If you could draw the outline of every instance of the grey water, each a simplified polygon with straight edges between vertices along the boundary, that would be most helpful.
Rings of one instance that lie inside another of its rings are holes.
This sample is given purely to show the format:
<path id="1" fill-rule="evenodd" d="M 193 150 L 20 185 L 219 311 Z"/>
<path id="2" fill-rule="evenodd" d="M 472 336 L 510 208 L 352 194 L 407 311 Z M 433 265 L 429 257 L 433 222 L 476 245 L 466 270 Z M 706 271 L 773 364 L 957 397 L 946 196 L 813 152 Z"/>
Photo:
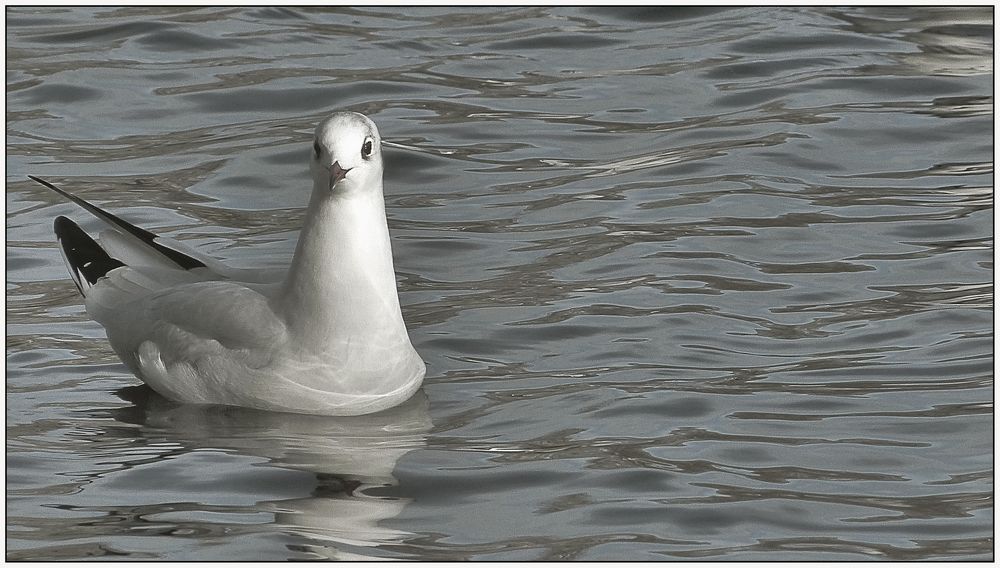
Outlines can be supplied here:
<path id="1" fill-rule="evenodd" d="M 993 555 L 993 8 L 730 8 L 470 7 L 254 8 L 161 7 L 7 7 L 6 157 L 6 558 L 10 560 L 130 559 L 207 560 L 350 559 L 503 560 L 987 560 Z M 127 219 L 241 267 L 281 268 L 291 256 L 310 188 L 307 171 L 311 130 L 326 114 L 344 108 L 370 115 L 386 140 L 386 202 L 404 317 L 429 370 L 424 389 L 408 404 L 377 415 L 340 419 L 174 404 L 150 392 L 118 361 L 69 279 L 52 235 L 52 218 L 65 214 L 95 232 L 100 222 L 25 177 L 39 175 Z"/>

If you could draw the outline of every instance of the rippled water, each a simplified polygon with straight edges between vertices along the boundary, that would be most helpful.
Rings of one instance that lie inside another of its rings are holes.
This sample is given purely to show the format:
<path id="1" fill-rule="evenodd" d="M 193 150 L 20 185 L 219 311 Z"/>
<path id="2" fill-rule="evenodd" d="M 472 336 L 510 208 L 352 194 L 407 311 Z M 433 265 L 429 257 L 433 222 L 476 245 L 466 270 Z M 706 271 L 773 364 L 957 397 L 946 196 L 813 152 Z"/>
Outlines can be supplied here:
<path id="1" fill-rule="evenodd" d="M 7 559 L 307 559 L 311 558 L 753 560 L 992 559 L 993 9 L 803 8 L 792 9 L 406 8 L 132 8 L 8 8 L 7 15 Z M 399 409 L 366 418 L 332 419 L 177 405 L 151 394 L 117 361 L 98 325 L 88 320 L 52 239 L 51 219 L 63 213 L 96 230 L 100 224 L 24 176 L 38 174 L 130 219 L 240 266 L 281 266 L 290 259 L 309 189 L 306 170 L 311 128 L 335 108 L 372 115 L 388 142 L 386 196 L 404 314 L 429 371 L 423 394 Z"/>

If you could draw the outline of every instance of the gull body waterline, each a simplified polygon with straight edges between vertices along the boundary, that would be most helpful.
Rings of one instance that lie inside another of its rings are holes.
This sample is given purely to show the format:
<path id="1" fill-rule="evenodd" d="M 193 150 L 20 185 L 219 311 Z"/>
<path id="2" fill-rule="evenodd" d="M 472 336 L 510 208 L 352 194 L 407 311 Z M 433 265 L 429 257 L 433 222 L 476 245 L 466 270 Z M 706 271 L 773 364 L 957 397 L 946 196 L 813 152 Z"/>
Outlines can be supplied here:
<path id="1" fill-rule="evenodd" d="M 285 275 L 270 279 L 253 270 L 235 269 L 131 224 L 39 178 L 34 179 L 84 207 L 109 225 L 96 242 L 65 216 L 56 220 L 55 229 L 68 269 L 83 297 L 88 314 L 105 327 L 112 348 L 137 376 L 160 394 L 180 402 L 242 406 L 266 410 L 331 415 L 356 415 L 379 411 L 404 402 L 420 387 L 426 368 L 410 341 L 399 305 L 383 196 L 381 140 L 376 126 L 366 116 L 340 111 L 317 126 L 310 163 L 313 187 L 304 223 L 290 267 Z"/>

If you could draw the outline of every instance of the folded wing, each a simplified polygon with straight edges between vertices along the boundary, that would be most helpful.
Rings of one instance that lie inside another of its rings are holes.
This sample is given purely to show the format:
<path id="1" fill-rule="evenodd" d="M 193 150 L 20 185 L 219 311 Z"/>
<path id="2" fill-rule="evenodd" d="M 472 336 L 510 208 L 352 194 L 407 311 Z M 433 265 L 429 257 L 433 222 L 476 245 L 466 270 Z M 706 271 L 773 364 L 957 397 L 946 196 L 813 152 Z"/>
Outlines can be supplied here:
<path id="1" fill-rule="evenodd" d="M 281 278 L 281 273 L 231 268 L 172 239 L 166 238 L 134 225 L 79 197 L 75 196 L 53 184 L 35 176 L 27 176 L 32 180 L 50 189 L 83 208 L 110 226 L 110 230 L 102 231 L 99 238 L 101 248 L 111 257 L 119 262 L 136 268 L 187 271 L 191 280 L 234 280 L 250 283 L 274 283 Z M 77 269 L 70 265 L 71 274 Z M 84 233 L 77 227 L 79 233 Z"/>

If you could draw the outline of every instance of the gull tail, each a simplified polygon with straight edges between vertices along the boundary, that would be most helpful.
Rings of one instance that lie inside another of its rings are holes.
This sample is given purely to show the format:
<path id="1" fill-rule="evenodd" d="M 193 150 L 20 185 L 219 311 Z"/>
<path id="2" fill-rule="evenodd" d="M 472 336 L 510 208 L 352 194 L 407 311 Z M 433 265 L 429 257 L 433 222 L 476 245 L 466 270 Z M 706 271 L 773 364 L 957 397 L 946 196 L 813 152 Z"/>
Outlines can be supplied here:
<path id="1" fill-rule="evenodd" d="M 200 260 L 182 252 L 174 247 L 169 247 L 163 244 L 164 239 L 151 232 L 131 224 L 116 216 L 90 203 L 63 190 L 51 183 L 40 178 L 28 175 L 30 179 L 52 190 L 78 205 L 113 227 L 121 234 L 156 256 L 183 270 L 189 270 L 197 268 L 205 268 L 206 264 Z"/>
<path id="2" fill-rule="evenodd" d="M 54 229 L 65 261 L 71 275 L 80 293 L 85 297 L 96 283 L 114 269 L 125 266 L 125 264 L 109 255 L 88 235 L 73 221 L 63 216 L 55 218 Z"/>

